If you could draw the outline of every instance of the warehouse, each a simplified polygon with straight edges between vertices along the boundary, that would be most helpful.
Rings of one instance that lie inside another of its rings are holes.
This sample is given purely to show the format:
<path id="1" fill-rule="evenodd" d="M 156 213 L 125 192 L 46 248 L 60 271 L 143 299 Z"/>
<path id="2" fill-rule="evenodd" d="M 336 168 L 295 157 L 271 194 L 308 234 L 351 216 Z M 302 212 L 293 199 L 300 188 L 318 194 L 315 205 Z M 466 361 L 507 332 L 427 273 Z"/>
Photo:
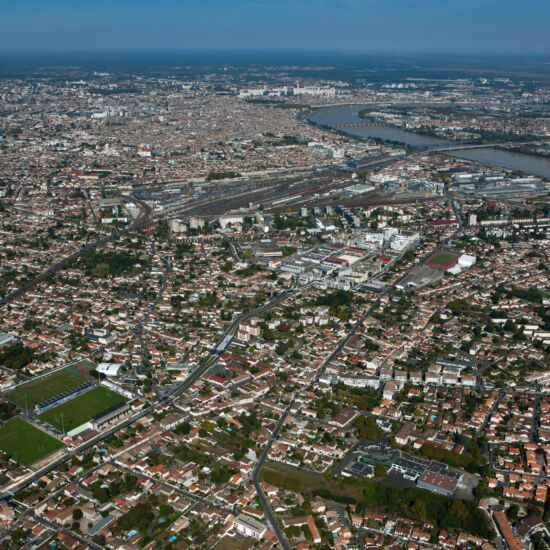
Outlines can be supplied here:
<path id="1" fill-rule="evenodd" d="M 118 363 L 100 363 L 96 369 L 97 372 L 106 376 L 114 377 L 119 375 L 122 368 L 122 364 Z"/>
<path id="2" fill-rule="evenodd" d="M 432 471 L 426 470 L 420 477 L 417 482 L 417 487 L 424 489 L 444 495 L 451 496 L 457 488 L 458 480 L 452 477 L 442 474 L 437 473 Z"/>

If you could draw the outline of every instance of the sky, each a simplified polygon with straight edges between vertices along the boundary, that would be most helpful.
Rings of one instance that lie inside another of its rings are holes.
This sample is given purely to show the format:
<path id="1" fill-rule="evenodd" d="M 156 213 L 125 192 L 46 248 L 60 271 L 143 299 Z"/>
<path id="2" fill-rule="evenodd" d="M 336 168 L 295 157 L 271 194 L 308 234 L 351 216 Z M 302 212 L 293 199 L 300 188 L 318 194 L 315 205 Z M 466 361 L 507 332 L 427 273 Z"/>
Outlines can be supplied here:
<path id="1" fill-rule="evenodd" d="M 0 0 L 0 54 L 13 53 L 57 52 L 183 50 L 300 50 L 351 53 L 385 53 L 550 54 L 550 0 L 130 0 Z"/>

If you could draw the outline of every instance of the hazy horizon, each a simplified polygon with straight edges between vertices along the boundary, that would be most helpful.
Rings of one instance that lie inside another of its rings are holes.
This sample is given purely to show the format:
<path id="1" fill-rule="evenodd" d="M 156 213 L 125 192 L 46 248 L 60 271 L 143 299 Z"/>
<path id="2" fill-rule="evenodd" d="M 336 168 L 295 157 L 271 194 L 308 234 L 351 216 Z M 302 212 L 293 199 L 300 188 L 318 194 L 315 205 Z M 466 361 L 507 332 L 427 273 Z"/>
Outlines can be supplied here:
<path id="1" fill-rule="evenodd" d="M 110 2 L 99 0 L 92 4 L 59 0 L 44 1 L 28 0 L 23 3 L 4 4 L 0 29 L 0 54 L 68 53 L 73 52 L 97 53 L 145 51 L 245 51 L 249 50 L 325 52 L 389 54 L 524 55 L 550 55 L 548 24 L 550 17 L 550 3 L 543 0 L 525 0 L 521 2 L 500 0 L 466 0 L 460 3 L 437 0 L 397 0 L 391 3 L 384 0 L 268 0 L 264 1 L 236 0 L 231 3 L 215 0 L 205 2 L 165 0 L 146 2 L 142 0 Z"/>

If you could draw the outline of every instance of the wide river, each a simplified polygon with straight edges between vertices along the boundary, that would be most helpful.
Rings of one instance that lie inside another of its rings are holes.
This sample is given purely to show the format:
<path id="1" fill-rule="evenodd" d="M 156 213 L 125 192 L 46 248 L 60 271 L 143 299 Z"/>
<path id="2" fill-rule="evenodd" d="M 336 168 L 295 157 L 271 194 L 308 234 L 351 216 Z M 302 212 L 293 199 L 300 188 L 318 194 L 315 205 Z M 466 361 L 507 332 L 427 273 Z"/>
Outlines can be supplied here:
<path id="1" fill-rule="evenodd" d="M 368 105 L 344 105 L 319 109 L 310 116 L 310 120 L 317 124 L 326 126 L 344 124 L 354 124 L 361 123 L 363 126 L 340 128 L 347 133 L 363 138 L 376 138 L 398 142 L 414 147 L 453 144 L 450 141 L 414 133 L 389 126 L 372 125 L 358 116 L 361 110 L 372 106 Z M 550 178 L 550 159 L 528 155 L 515 153 L 492 148 L 480 148 L 448 153 L 453 156 L 482 163 L 513 170 L 519 170 L 526 174 Z"/>

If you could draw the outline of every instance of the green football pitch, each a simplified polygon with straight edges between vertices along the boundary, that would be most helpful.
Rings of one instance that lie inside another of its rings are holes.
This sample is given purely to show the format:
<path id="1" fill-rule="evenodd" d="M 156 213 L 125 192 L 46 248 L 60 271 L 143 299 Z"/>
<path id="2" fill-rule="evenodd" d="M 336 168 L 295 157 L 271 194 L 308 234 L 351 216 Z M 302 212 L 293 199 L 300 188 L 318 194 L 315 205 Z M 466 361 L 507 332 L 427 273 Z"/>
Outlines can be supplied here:
<path id="1" fill-rule="evenodd" d="M 71 389 L 85 382 L 90 379 L 88 372 L 90 367 L 94 365 L 85 362 L 82 366 L 78 365 L 74 365 L 58 371 L 52 374 L 21 385 L 6 394 L 7 397 L 22 407 L 25 407 L 25 399 L 29 411 L 33 409 L 35 405 Z"/>
<path id="2" fill-rule="evenodd" d="M 98 386 L 88 391 L 81 395 L 48 410 L 38 416 L 39 419 L 62 431 L 68 432 L 90 420 L 92 416 L 102 411 L 115 404 L 129 401 L 125 397 L 103 386 Z"/>
<path id="3" fill-rule="evenodd" d="M 64 447 L 63 443 L 20 418 L 13 418 L 0 427 L 0 449 L 22 464 L 29 465 L 43 458 Z"/>

